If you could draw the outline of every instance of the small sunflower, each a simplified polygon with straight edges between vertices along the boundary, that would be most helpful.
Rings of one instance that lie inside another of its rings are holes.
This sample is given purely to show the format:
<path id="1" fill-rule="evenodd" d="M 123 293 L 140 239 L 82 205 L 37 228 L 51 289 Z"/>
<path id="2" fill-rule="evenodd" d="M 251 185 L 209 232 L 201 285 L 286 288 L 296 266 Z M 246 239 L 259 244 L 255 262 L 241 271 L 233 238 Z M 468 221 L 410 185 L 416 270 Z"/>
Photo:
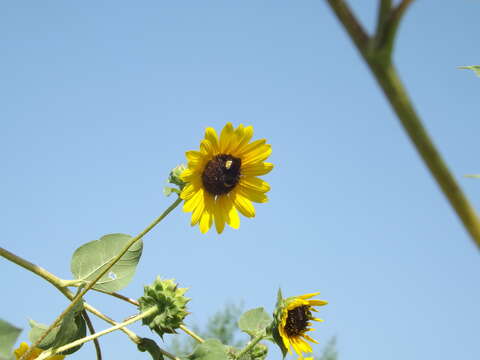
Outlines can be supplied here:
<path id="1" fill-rule="evenodd" d="M 308 341 L 315 343 L 319 343 L 306 333 L 314 330 L 310 321 L 317 321 L 322 322 L 323 320 L 313 316 L 311 312 L 316 312 L 315 306 L 322 306 L 328 303 L 323 300 L 309 300 L 320 293 L 312 293 L 286 299 L 282 302 L 277 312 L 278 316 L 278 321 L 277 330 L 285 349 L 291 353 L 290 344 L 297 354 L 302 358 L 302 353 L 311 353 L 312 349 Z"/>
<path id="2" fill-rule="evenodd" d="M 270 190 L 269 184 L 257 177 L 266 174 L 272 170 L 274 164 L 263 162 L 271 155 L 271 146 L 263 139 L 250 142 L 253 135 L 253 127 L 240 125 L 235 129 L 231 123 L 227 123 L 218 138 L 216 131 L 209 126 L 205 131 L 205 137 L 200 144 L 200 151 L 187 151 L 188 168 L 182 173 L 181 178 L 186 184 L 179 196 L 185 201 L 182 209 L 186 212 L 192 212 L 191 221 L 192 226 L 198 224 L 201 232 L 206 233 L 214 223 L 218 233 L 222 232 L 226 224 L 236 229 L 240 226 L 240 220 L 237 210 L 246 217 L 255 217 L 255 209 L 252 202 L 263 203 L 269 201 L 265 193 Z"/>
<path id="3" fill-rule="evenodd" d="M 28 351 L 29 347 L 29 346 L 26 342 L 22 342 L 19 347 L 18 349 L 14 350 L 14 354 L 17 360 L 21 358 L 23 354 Z M 30 354 L 26 359 L 27 360 L 32 360 L 37 358 L 44 350 L 43 350 L 39 348 L 34 348 Z M 66 357 L 63 355 L 55 355 L 47 358 L 47 360 L 62 360 Z"/>

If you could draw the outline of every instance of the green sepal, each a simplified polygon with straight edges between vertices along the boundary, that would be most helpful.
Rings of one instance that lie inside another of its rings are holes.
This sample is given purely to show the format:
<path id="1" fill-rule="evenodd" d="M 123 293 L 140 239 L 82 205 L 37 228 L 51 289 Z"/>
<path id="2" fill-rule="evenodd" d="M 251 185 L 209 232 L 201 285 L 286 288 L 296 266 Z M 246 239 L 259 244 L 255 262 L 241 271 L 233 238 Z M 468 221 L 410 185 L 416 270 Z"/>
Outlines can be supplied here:
<path id="1" fill-rule="evenodd" d="M 153 360 L 164 360 L 164 357 L 159 347 L 155 341 L 151 339 L 147 338 L 141 338 L 140 342 L 137 346 L 137 347 L 139 351 L 143 352 L 147 351 L 151 356 Z"/>
<path id="2" fill-rule="evenodd" d="M 91 241 L 81 246 L 74 252 L 71 262 L 71 270 L 75 279 L 87 281 L 91 281 L 99 275 L 112 259 L 116 257 L 118 254 L 132 238 L 130 235 L 117 233 L 103 236 L 98 240 Z M 132 245 L 129 249 L 111 269 L 104 275 L 99 280 L 92 288 L 110 292 L 115 292 L 123 288 L 129 284 L 134 275 L 142 253 L 143 244 L 141 239 Z"/>
<path id="3" fill-rule="evenodd" d="M 167 182 L 171 184 L 176 185 L 178 188 L 169 187 L 169 186 L 164 187 L 163 192 L 165 196 L 169 196 L 170 195 L 174 192 L 178 194 L 180 194 L 180 193 L 186 184 L 181 178 L 182 173 L 186 170 L 186 166 L 182 164 L 181 164 L 172 169 L 172 170 L 169 175 Z"/>
<path id="4" fill-rule="evenodd" d="M 270 315 L 266 313 L 263 307 L 253 309 L 246 312 L 241 316 L 238 322 L 238 325 L 240 329 L 248 334 L 252 338 L 256 337 L 266 332 L 266 328 L 272 323 L 272 319 Z"/>
<path id="5" fill-rule="evenodd" d="M 186 308 L 186 304 L 191 300 L 184 295 L 188 288 L 179 288 L 177 283 L 172 279 L 162 280 L 158 275 L 153 284 L 144 287 L 144 295 L 138 299 L 140 312 L 143 312 L 155 306 L 159 309 L 156 313 L 148 317 L 142 319 L 142 323 L 149 326 L 151 330 L 156 332 L 162 338 L 165 333 L 173 334 L 183 323 L 184 318 L 189 314 Z"/>
<path id="6" fill-rule="evenodd" d="M 81 301 L 74 306 L 74 307 L 62 320 L 38 345 L 39 348 L 45 350 L 62 346 L 86 336 L 86 324 L 81 314 L 83 307 L 83 302 Z M 35 343 L 42 335 L 48 327 L 47 325 L 35 322 L 34 320 L 28 320 L 31 327 L 29 334 L 29 339 L 31 343 Z M 83 344 L 82 344 L 61 353 L 63 355 L 67 355 L 72 354 L 80 349 Z"/>
<path id="7" fill-rule="evenodd" d="M 13 347 L 18 337 L 22 330 L 1 319 L 0 320 L 0 360 L 7 360 L 14 359 L 13 352 Z"/>
<path id="8" fill-rule="evenodd" d="M 284 359 L 289 350 L 285 346 L 282 339 L 278 329 L 279 324 L 281 323 L 281 319 L 284 306 L 286 301 L 283 297 L 280 287 L 277 293 L 277 300 L 274 311 L 273 316 L 273 320 L 270 327 L 267 329 L 267 333 L 269 336 L 267 340 L 271 341 L 278 345 L 281 351 Z"/>
<path id="9" fill-rule="evenodd" d="M 207 339 L 204 343 L 197 345 L 192 354 L 188 355 L 187 358 L 191 360 L 227 360 L 230 358 L 229 355 L 228 347 L 223 344 L 217 339 Z"/>

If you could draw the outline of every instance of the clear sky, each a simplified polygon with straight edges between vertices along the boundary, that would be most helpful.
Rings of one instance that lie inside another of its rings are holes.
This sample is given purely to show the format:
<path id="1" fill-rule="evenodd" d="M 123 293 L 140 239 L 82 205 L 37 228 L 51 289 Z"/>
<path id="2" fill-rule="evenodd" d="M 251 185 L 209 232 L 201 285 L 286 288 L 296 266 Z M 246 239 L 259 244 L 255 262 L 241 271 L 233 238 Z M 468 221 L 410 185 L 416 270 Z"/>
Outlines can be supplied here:
<path id="1" fill-rule="evenodd" d="M 122 232 L 135 235 L 173 201 L 161 195 L 169 169 L 184 161 L 184 151 L 198 148 L 205 126 L 222 127 L 226 121 L 254 125 L 256 138 L 267 138 L 273 149 L 274 172 L 264 177 L 272 186 L 269 203 L 258 205 L 256 219 L 242 219 L 241 229 L 203 235 L 189 224 L 189 215 L 178 209 L 145 239 L 144 253 L 133 282 L 121 293 L 137 298 L 156 275 L 175 278 L 189 289 L 191 316 L 186 323 L 201 325 L 226 302 L 243 300 L 246 308 L 261 306 L 272 312 L 278 286 L 288 296 L 317 291 L 331 303 L 320 311 L 325 323 L 318 325 L 314 336 L 323 344 L 336 335 L 341 360 L 479 359 L 480 256 L 408 140 L 367 69 L 324 1 L 44 1 L 5 1 L 0 4 L 0 77 L 1 245 L 65 279 L 70 277 L 70 256 L 78 246 L 108 233 Z M 478 41 L 479 0 L 442 1 L 427 0 L 414 2 L 400 29 L 395 62 L 429 131 L 474 205 L 480 208 L 480 181 L 462 176 L 480 171 L 478 152 L 480 79 L 456 66 L 480 64 Z M 26 329 L 28 317 L 48 324 L 68 303 L 51 285 L 4 260 L 0 260 L 3 294 L 0 298 L 1 318 Z M 145 359 L 121 333 L 102 338 L 105 359 Z M 90 294 L 87 300 L 118 321 L 134 313 L 133 308 L 113 300 Z M 368 28 L 372 28 L 377 0 L 350 1 Z M 70 359 L 93 359 L 93 347 L 89 344 Z M 147 328 L 133 327 L 140 335 L 155 337 Z M 279 352 L 272 347 L 270 359 L 279 359 Z M 96 321 L 97 330 L 108 326 Z"/>

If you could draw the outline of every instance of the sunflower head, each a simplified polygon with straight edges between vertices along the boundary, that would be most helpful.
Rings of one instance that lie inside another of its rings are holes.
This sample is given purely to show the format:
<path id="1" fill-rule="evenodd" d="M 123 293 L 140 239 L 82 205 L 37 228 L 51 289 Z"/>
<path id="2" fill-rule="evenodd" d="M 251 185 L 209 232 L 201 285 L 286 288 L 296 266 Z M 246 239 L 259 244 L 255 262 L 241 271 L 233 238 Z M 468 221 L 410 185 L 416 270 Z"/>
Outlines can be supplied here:
<path id="1" fill-rule="evenodd" d="M 138 299 L 140 311 L 143 312 L 156 305 L 159 312 L 143 319 L 143 324 L 147 325 L 161 337 L 166 333 L 173 334 L 183 323 L 184 318 L 188 315 L 186 306 L 190 299 L 184 296 L 188 288 L 180 288 L 176 282 L 172 279 L 163 280 L 158 275 L 153 284 L 144 287 L 144 295 Z"/>
<path id="2" fill-rule="evenodd" d="M 206 233 L 214 223 L 218 233 L 223 232 L 226 223 L 233 228 L 238 228 L 240 224 L 238 212 L 247 217 L 255 217 L 255 209 L 251 202 L 263 203 L 269 200 L 265 194 L 270 190 L 269 184 L 257 177 L 266 174 L 272 170 L 274 164 L 263 162 L 271 155 L 271 146 L 263 139 L 250 142 L 253 135 L 253 127 L 240 125 L 235 129 L 231 123 L 226 123 L 219 137 L 213 128 L 206 128 L 204 139 L 200 142 L 200 151 L 187 151 L 188 168 L 182 173 L 181 178 L 185 185 L 180 195 L 184 202 L 183 211 L 192 212 L 191 221 L 192 226 L 198 224 L 202 233 Z"/>
<path id="3" fill-rule="evenodd" d="M 274 320 L 272 326 L 272 334 L 275 341 L 280 347 L 285 357 L 287 351 L 291 353 L 291 346 L 299 356 L 303 359 L 303 353 L 311 353 L 312 349 L 309 342 L 316 343 L 318 342 L 306 334 L 313 330 L 311 321 L 317 321 L 322 322 L 323 320 L 315 317 L 312 313 L 317 311 L 314 307 L 326 305 L 327 301 L 310 299 L 320 293 L 312 293 L 294 297 L 283 299 L 280 292 L 274 316 Z"/>
<path id="4" fill-rule="evenodd" d="M 15 357 L 17 360 L 21 358 L 23 354 L 24 354 L 29 350 L 29 346 L 26 342 L 22 342 L 19 347 L 14 352 Z M 26 359 L 27 360 L 32 360 L 37 358 L 44 350 L 43 350 L 39 348 L 33 348 L 32 352 L 30 354 Z M 63 355 L 55 355 L 47 358 L 47 360 L 62 360 L 66 357 Z"/>

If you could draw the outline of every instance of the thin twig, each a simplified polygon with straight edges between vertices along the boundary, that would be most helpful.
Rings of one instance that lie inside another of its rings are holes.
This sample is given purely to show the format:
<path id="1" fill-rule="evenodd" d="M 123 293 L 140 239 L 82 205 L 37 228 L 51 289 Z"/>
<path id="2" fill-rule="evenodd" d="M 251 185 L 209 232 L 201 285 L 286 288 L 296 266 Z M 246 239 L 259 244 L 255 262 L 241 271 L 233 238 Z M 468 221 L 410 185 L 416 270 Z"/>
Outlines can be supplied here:
<path id="1" fill-rule="evenodd" d="M 137 300 L 133 299 L 115 292 L 110 292 L 103 290 L 94 288 L 91 290 L 98 292 L 103 293 L 122 300 L 136 306 L 139 306 L 139 304 Z"/>
<path id="2" fill-rule="evenodd" d="M 91 335 L 92 333 L 92 336 L 95 332 L 95 330 L 88 314 L 86 310 L 82 310 L 82 315 L 85 321 Z M 97 338 L 96 337 L 93 341 L 96 353 L 96 356 L 97 360 L 102 360 L 101 348 L 99 342 Z"/>

